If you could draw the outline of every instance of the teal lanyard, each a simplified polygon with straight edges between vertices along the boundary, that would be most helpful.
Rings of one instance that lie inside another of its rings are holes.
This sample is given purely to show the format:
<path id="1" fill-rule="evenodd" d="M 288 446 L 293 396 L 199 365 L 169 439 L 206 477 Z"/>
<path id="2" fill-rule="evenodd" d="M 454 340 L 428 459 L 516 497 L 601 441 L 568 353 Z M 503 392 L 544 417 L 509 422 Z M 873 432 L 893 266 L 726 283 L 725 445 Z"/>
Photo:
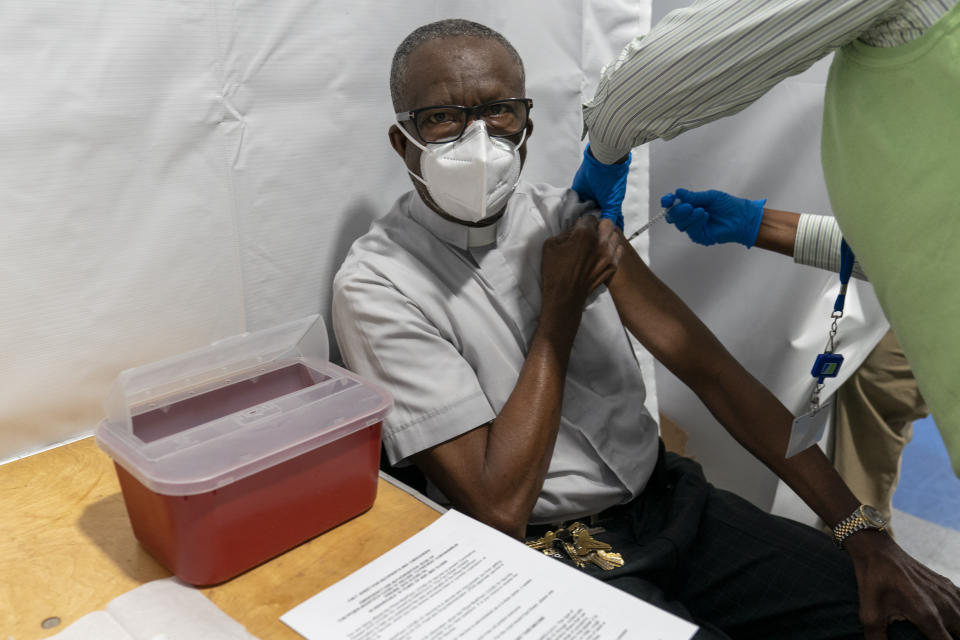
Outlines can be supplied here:
<path id="1" fill-rule="evenodd" d="M 840 291 L 836 299 L 831 316 L 832 322 L 829 334 L 828 343 L 823 353 L 818 354 L 810 374 L 817 379 L 811 398 L 811 407 L 814 411 L 819 409 L 819 394 L 824 385 L 824 380 L 829 377 L 836 377 L 843 362 L 843 355 L 834 352 L 835 346 L 835 337 L 837 332 L 839 319 L 843 316 L 843 312 L 848 285 L 852 273 L 855 257 L 851 249 L 845 240 L 841 240 L 841 246 Z"/>
<path id="2" fill-rule="evenodd" d="M 841 289 L 834 306 L 833 318 L 838 318 L 842 317 L 846 293 L 849 281 L 852 273 L 855 257 L 851 249 L 844 238 L 841 242 L 841 264 L 840 275 Z"/>

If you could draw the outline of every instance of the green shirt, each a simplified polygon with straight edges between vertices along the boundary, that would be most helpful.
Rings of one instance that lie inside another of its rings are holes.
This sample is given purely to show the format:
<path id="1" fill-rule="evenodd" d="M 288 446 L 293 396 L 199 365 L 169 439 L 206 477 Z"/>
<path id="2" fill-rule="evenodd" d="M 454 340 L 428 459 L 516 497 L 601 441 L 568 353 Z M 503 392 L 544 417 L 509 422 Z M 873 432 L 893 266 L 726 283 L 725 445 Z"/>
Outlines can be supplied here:
<path id="1" fill-rule="evenodd" d="M 874 48 L 856 40 L 838 51 L 830 71 L 826 93 L 822 145 L 823 166 L 835 218 L 873 284 L 887 316 L 905 352 L 948 449 L 956 473 L 960 473 L 960 241 L 960 10 L 958 4 L 919 38 L 895 48 Z"/>

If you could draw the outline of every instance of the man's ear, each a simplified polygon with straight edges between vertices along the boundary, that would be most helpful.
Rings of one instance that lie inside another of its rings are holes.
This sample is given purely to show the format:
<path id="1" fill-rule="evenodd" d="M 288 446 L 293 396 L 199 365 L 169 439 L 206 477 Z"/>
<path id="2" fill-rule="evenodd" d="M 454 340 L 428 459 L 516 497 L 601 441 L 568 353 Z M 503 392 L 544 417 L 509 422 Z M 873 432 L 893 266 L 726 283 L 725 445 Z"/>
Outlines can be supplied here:
<path id="1" fill-rule="evenodd" d="M 408 140 L 399 129 L 397 123 L 390 126 L 388 131 L 388 135 L 391 145 L 405 162 L 406 156 L 406 147 Z"/>
<path id="2" fill-rule="evenodd" d="M 528 117 L 527 125 L 526 130 L 526 138 L 528 139 L 530 138 L 532 134 L 534 129 L 534 125 L 533 120 Z"/>

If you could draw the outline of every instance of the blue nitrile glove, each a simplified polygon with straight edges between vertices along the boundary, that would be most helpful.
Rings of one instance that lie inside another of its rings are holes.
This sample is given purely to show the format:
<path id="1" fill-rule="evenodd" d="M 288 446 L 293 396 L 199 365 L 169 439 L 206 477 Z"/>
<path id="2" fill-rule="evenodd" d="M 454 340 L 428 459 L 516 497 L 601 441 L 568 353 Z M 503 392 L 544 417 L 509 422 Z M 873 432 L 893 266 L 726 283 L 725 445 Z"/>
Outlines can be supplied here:
<path id="1" fill-rule="evenodd" d="M 632 155 L 628 154 L 626 161 L 618 164 L 603 164 L 589 153 L 589 143 L 584 151 L 582 163 L 574 177 L 572 188 L 578 195 L 581 201 L 593 200 L 601 207 L 601 217 L 612 219 L 619 229 L 623 230 L 624 222 L 622 212 L 622 203 L 625 197 L 627 178 Z"/>
<path id="2" fill-rule="evenodd" d="M 749 248 L 756 242 L 766 199 L 754 200 L 739 198 L 718 190 L 712 190 L 696 192 L 677 188 L 675 195 L 678 201 L 668 212 L 666 220 L 688 235 L 694 242 L 707 246 L 719 243 L 737 242 Z"/>

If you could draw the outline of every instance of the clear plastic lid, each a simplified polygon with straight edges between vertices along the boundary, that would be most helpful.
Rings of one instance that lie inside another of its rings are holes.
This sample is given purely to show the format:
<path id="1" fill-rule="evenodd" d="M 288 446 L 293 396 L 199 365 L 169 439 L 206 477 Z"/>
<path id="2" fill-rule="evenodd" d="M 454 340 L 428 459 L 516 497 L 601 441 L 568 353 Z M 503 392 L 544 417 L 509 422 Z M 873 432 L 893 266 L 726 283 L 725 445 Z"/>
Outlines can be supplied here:
<path id="1" fill-rule="evenodd" d="M 120 373 L 105 403 L 106 417 L 96 429 L 97 444 L 150 490 L 167 495 L 191 495 L 213 490 L 326 444 L 382 420 L 393 402 L 385 391 L 354 374 L 328 362 L 327 334 L 322 319 L 315 315 L 263 331 L 234 336 L 193 351 Z"/>

